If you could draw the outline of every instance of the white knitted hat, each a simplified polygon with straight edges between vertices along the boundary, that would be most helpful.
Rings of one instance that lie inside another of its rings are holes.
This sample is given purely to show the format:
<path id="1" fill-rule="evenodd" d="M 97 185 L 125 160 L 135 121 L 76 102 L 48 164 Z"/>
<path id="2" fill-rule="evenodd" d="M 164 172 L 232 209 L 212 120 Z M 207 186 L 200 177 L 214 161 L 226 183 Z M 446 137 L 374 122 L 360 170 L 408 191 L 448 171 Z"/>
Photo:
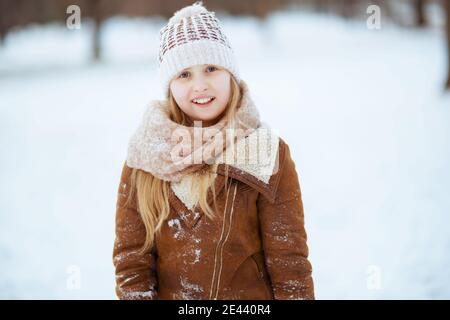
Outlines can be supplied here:
<path id="1" fill-rule="evenodd" d="M 225 68 L 234 76 L 238 83 L 240 83 L 240 77 L 235 56 L 228 40 L 222 31 L 219 24 L 219 20 L 215 17 L 215 13 L 207 10 L 203 5 L 201 1 L 197 2 L 178 11 L 174 15 L 169 21 L 167 25 L 160 30 L 159 67 L 159 76 L 164 95 L 168 96 L 170 82 L 175 75 L 185 68 L 200 64 L 213 64 Z"/>

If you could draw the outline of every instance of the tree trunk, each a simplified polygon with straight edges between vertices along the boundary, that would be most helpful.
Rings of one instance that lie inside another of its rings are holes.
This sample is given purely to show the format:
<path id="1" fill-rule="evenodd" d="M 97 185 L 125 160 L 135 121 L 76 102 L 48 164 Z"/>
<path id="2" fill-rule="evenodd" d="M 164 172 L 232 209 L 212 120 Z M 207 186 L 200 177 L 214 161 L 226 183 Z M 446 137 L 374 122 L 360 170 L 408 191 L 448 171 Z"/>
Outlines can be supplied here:
<path id="1" fill-rule="evenodd" d="M 423 27 L 426 25 L 425 12 L 425 0 L 415 0 L 414 3 L 416 15 L 416 26 L 419 27 Z"/>
<path id="2" fill-rule="evenodd" d="M 89 9 L 94 25 L 93 29 L 92 46 L 93 53 L 92 57 L 93 61 L 98 61 L 101 57 L 101 28 L 103 20 L 104 14 L 104 8 L 102 5 L 102 0 L 92 0 L 88 2 Z"/>
<path id="3" fill-rule="evenodd" d="M 101 20 L 96 17 L 94 17 L 94 21 L 93 40 L 93 60 L 96 61 L 100 60 L 101 52 Z"/>
<path id="4" fill-rule="evenodd" d="M 444 0 L 445 4 L 446 16 L 446 28 L 447 48 L 447 79 L 445 88 L 450 91 L 450 0 Z"/>

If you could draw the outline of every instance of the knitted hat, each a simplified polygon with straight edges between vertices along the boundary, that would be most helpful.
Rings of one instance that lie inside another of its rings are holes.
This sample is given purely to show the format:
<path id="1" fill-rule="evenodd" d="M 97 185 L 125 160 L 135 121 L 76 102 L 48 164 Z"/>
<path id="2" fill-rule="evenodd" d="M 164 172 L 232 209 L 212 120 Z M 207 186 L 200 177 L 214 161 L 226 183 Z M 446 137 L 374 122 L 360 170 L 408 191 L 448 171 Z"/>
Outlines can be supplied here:
<path id="1" fill-rule="evenodd" d="M 222 31 L 214 12 L 208 11 L 203 5 L 201 1 L 197 2 L 178 11 L 174 15 L 169 21 L 167 25 L 160 30 L 159 67 L 159 76 L 164 95 L 168 96 L 170 82 L 175 75 L 184 69 L 199 64 L 213 64 L 225 68 L 234 76 L 238 83 L 240 83 L 240 78 L 236 60 L 232 49 L 228 40 Z"/>

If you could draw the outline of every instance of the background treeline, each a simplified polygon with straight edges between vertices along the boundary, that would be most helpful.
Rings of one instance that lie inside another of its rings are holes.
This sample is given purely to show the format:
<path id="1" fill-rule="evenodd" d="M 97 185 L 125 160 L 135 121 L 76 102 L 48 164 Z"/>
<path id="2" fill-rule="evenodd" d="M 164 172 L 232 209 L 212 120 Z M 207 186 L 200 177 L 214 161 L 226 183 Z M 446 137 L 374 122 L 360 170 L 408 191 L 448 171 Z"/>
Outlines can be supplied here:
<path id="1" fill-rule="evenodd" d="M 101 55 L 101 47 L 99 43 L 102 21 L 114 16 L 145 17 L 157 16 L 168 18 L 177 10 L 195 1 L 191 0 L 50 0 L 0 0 L 0 46 L 9 31 L 32 24 L 54 22 L 64 22 L 68 15 L 66 11 L 67 7 L 74 4 L 80 6 L 82 19 L 89 19 L 94 22 L 94 32 L 92 48 L 94 59 L 99 59 Z M 430 15 L 430 6 L 441 7 L 444 14 L 442 18 L 447 40 L 448 48 L 450 48 L 450 0 L 394 0 L 390 1 L 374 0 L 203 0 L 208 9 L 233 15 L 251 15 L 263 20 L 271 13 L 278 10 L 305 10 L 335 14 L 349 19 L 354 18 L 363 19 L 367 17 L 366 10 L 369 5 L 375 4 L 381 7 L 382 19 L 388 19 L 393 22 L 406 27 L 426 27 L 434 21 Z M 448 49 L 448 79 L 445 87 L 450 88 L 450 49 Z"/>

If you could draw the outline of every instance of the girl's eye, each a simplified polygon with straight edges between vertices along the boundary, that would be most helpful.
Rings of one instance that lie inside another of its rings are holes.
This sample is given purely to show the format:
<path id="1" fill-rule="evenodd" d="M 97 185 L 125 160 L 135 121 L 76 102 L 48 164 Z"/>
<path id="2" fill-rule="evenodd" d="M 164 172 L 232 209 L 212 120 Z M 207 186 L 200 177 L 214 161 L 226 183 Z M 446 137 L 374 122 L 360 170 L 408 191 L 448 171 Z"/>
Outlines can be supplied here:
<path id="1" fill-rule="evenodd" d="M 185 78 L 184 76 L 185 74 L 187 78 L 188 72 L 182 72 L 179 77 L 180 78 Z"/>
<path id="2" fill-rule="evenodd" d="M 180 73 L 179 78 L 187 78 L 189 76 L 189 72 L 185 71 L 185 72 Z M 218 68 L 214 66 L 208 66 L 207 69 L 210 73 L 211 72 L 218 70 Z"/>

